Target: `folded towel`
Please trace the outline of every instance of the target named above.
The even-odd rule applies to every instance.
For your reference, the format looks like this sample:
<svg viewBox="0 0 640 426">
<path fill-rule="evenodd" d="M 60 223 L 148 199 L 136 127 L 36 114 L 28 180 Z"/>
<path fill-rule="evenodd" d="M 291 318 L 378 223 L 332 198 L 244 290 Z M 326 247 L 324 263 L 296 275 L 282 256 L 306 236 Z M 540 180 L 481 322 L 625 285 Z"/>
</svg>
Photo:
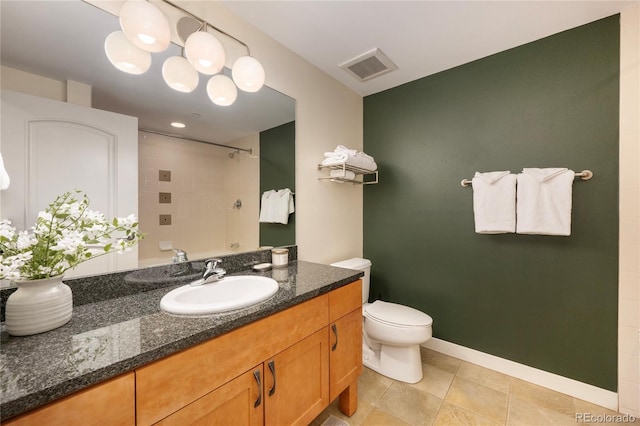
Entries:
<svg viewBox="0 0 640 426">
<path fill-rule="evenodd" d="M 377 165 L 373 159 L 369 156 L 365 157 L 360 155 L 349 155 L 345 158 L 339 156 L 333 157 L 327 157 L 323 160 L 321 164 L 326 166 L 339 165 L 348 165 L 369 171 L 377 171 Z"/>
<path fill-rule="evenodd" d="M 515 208 L 516 200 L 516 176 L 507 171 L 484 172 L 476 172 L 472 180 L 473 194 L 473 203 L 475 227 L 476 233 L 485 234 L 512 233 L 515 232 L 516 226 Z"/>
<path fill-rule="evenodd" d="M 566 168 L 524 168 L 517 178 L 517 233 L 524 234 L 535 234 L 569 236 L 571 231 L 572 188 L 575 172 Z"/>
<path fill-rule="evenodd" d="M 358 151 L 354 149 L 350 149 L 342 145 L 338 145 L 335 150 L 335 152 L 343 152 L 349 155 L 356 155 Z"/>
<path fill-rule="evenodd" d="M 331 170 L 330 172 L 330 176 L 333 177 L 338 178 L 349 179 L 351 180 L 355 179 L 355 173 L 351 171 L 339 169 L 340 170 Z"/>
<path fill-rule="evenodd" d="M 338 145 L 333 152 L 325 152 L 324 154 L 325 158 L 321 164 L 326 166 L 341 165 L 348 165 L 369 171 L 377 171 L 377 165 L 373 157 L 362 152 L 358 152 L 357 150 L 347 148 L 342 145 Z"/>
<path fill-rule="evenodd" d="M 289 215 L 295 211 L 293 196 L 293 194 L 290 189 L 286 188 L 278 191 L 273 190 L 267 191 L 262 195 L 259 222 L 266 223 L 275 223 L 288 224 Z"/>
</svg>

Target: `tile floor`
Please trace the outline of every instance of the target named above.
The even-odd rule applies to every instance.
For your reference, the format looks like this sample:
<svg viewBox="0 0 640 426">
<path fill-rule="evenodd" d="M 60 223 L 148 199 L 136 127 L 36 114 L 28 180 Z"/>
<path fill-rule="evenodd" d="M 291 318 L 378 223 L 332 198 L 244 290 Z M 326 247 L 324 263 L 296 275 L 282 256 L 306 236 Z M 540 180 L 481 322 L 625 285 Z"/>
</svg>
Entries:
<svg viewBox="0 0 640 426">
<path fill-rule="evenodd" d="M 358 382 L 358 410 L 350 419 L 338 411 L 336 401 L 311 423 L 312 426 L 356 426 L 481 425 L 532 425 L 625 424 L 629 423 L 612 423 L 594 417 L 600 415 L 614 416 L 618 413 L 560 393 L 427 349 L 422 349 L 424 378 L 420 383 L 410 384 L 395 381 L 365 368 Z M 576 418 L 581 412 L 594 416 L 591 423 Z M 640 425 L 640 421 L 636 419 L 634 425 Z"/>
</svg>

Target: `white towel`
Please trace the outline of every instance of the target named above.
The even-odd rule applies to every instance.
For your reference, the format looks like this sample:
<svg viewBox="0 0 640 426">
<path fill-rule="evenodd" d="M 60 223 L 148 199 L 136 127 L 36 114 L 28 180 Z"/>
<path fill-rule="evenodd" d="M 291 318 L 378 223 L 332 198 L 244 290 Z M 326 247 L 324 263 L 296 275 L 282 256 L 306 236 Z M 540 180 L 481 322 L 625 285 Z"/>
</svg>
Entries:
<svg viewBox="0 0 640 426">
<path fill-rule="evenodd" d="M 272 218 L 271 197 L 275 194 L 276 190 L 265 191 L 262 195 L 261 200 L 261 205 L 260 209 L 259 222 L 266 223 L 272 223 Z"/>
<path fill-rule="evenodd" d="M 571 231 L 572 188 L 575 172 L 566 168 L 524 168 L 521 174 L 518 174 L 517 182 L 517 234 L 535 234 L 569 236 Z"/>
<path fill-rule="evenodd" d="M 289 215 L 295 211 L 293 196 L 293 194 L 290 189 L 286 188 L 278 191 L 273 190 L 267 191 L 262 195 L 259 222 L 266 223 L 275 223 L 288 224 Z"/>
<path fill-rule="evenodd" d="M 516 199 L 516 176 L 509 171 L 484 172 L 476 172 L 472 180 L 473 194 L 473 203 L 475 227 L 476 233 L 484 234 L 515 233 L 516 225 L 515 207 Z"/>
<path fill-rule="evenodd" d="M 354 180 L 356 176 L 354 172 L 348 170 L 344 170 L 340 169 L 341 170 L 331 170 L 330 172 L 330 177 L 341 178 L 350 180 Z"/>
<path fill-rule="evenodd" d="M 325 158 L 321 164 L 326 166 L 339 165 L 345 164 L 369 171 L 377 171 L 377 165 L 373 157 L 363 152 L 359 152 L 356 150 L 347 148 L 339 144 L 333 152 L 325 152 L 324 154 Z"/>
<path fill-rule="evenodd" d="M 10 184 L 10 179 L 8 174 L 6 171 L 3 160 L 1 153 L 0 156 L 0 190 L 7 190 Z"/>
</svg>

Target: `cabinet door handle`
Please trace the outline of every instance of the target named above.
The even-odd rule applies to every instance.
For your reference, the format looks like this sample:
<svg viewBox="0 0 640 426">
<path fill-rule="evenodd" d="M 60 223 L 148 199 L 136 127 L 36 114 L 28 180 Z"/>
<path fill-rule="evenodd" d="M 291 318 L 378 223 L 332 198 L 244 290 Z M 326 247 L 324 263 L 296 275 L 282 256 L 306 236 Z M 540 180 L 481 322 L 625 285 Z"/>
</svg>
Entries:
<svg viewBox="0 0 640 426">
<path fill-rule="evenodd" d="M 268 366 L 270 370 L 273 377 L 273 385 L 269 391 L 269 396 L 271 396 L 275 393 L 276 389 L 276 379 L 275 364 L 273 360 L 268 363 Z"/>
<path fill-rule="evenodd" d="M 334 324 L 332 324 L 331 328 L 335 336 L 335 342 L 332 347 L 331 350 L 334 351 L 336 350 L 338 343 L 338 337 L 337 326 Z"/>
<path fill-rule="evenodd" d="M 258 397 L 254 404 L 254 407 L 258 407 L 261 403 L 262 395 L 262 387 L 260 374 L 260 370 L 257 370 L 253 372 L 254 377 L 257 383 L 258 389 Z"/>
</svg>

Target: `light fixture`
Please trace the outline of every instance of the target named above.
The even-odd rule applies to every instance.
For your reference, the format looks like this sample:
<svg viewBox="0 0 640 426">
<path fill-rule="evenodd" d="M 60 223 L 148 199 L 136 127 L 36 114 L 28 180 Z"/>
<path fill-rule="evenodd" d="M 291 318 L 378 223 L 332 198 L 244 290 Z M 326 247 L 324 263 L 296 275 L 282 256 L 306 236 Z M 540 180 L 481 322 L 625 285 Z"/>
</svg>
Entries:
<svg viewBox="0 0 640 426">
<path fill-rule="evenodd" d="M 151 52 L 159 52 L 163 51 L 168 47 L 171 40 L 171 29 L 167 17 L 156 7 L 149 2 L 142 0 L 132 0 L 126 2 L 121 8 L 119 13 L 120 19 L 120 24 L 123 31 L 132 42 L 141 49 Z"/>
<path fill-rule="evenodd" d="M 228 106 L 234 103 L 237 97 L 237 89 L 231 78 L 221 74 L 220 75 L 216 75 L 210 78 L 207 84 L 207 93 L 212 102 L 217 105 L 224 106 Z"/>
<path fill-rule="evenodd" d="M 233 104 L 237 98 L 239 89 L 246 92 L 258 92 L 265 84 L 265 71 L 261 63 L 250 55 L 249 46 L 231 35 L 211 25 L 169 0 L 157 0 L 187 15 L 177 20 L 175 31 L 180 40 L 184 44 L 183 55 L 167 58 L 162 66 L 162 76 L 169 87 L 177 91 L 188 93 L 194 91 L 199 84 L 199 73 L 212 76 L 206 84 L 207 95 L 215 105 L 227 106 Z M 110 62 L 119 70 L 132 74 L 142 74 L 149 69 L 151 62 L 150 52 L 159 52 L 165 50 L 171 42 L 172 32 L 169 21 L 163 12 L 147 0 L 129 0 L 124 3 L 119 12 L 120 23 L 122 30 L 111 33 L 105 40 L 105 52 Z M 226 57 L 224 47 L 216 37 L 209 31 L 208 27 L 244 46 L 247 50 L 247 54 L 236 59 L 233 64 L 230 77 L 223 75 L 215 75 L 223 69 L 226 63 Z"/>
<path fill-rule="evenodd" d="M 187 39 L 185 45 L 185 53 L 187 58 L 193 67 L 200 72 L 207 75 L 213 75 L 219 72 L 224 66 L 226 58 L 223 46 L 216 37 L 206 31 L 206 26 L 204 31 L 197 31 L 191 34 Z"/>
<path fill-rule="evenodd" d="M 248 92 L 256 92 L 260 90 L 264 84 L 265 80 L 265 74 L 264 69 L 259 61 L 250 56 L 242 56 L 235 61 L 232 67 L 232 74 L 233 80 L 239 89 Z"/>
<path fill-rule="evenodd" d="M 193 91 L 197 87 L 199 80 L 199 76 L 197 72 L 184 57 L 178 56 L 167 58 L 164 63 L 162 69 L 162 75 L 168 86 L 177 91 L 188 93 Z"/>
<path fill-rule="evenodd" d="M 104 46 L 106 55 L 110 62 L 119 70 L 131 74 L 141 74 L 145 72 L 149 69 L 151 62 L 151 57 L 150 53 L 140 49 L 131 43 L 130 41 L 122 31 L 115 31 L 106 38 Z"/>
<path fill-rule="evenodd" d="M 172 122 L 171 125 L 172 127 L 179 128 L 184 128 L 187 126 L 183 123 L 179 122 Z"/>
</svg>

